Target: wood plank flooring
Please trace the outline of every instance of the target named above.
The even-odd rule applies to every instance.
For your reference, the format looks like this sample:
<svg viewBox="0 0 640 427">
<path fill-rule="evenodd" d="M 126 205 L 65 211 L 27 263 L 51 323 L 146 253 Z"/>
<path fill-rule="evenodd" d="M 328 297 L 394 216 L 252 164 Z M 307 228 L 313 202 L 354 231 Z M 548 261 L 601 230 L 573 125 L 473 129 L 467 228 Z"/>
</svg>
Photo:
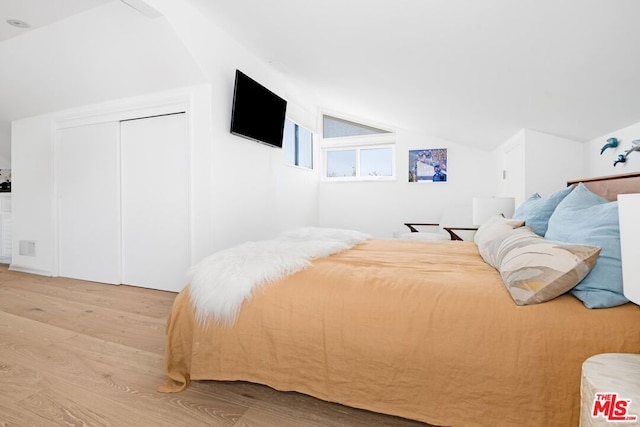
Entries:
<svg viewBox="0 0 640 427">
<path fill-rule="evenodd" d="M 165 321 L 175 297 L 174 293 L 124 286 L 115 286 L 62 278 L 52 278 L 9 271 L 5 265 L 0 265 L 0 426 L 137 426 L 189 426 L 237 427 L 362 426 L 416 427 L 425 425 L 414 421 L 355 409 L 323 401 L 298 393 L 276 391 L 268 387 L 244 382 L 193 382 L 185 392 L 171 394 L 157 393 L 156 388 L 164 379 L 162 365 Z"/>
</svg>

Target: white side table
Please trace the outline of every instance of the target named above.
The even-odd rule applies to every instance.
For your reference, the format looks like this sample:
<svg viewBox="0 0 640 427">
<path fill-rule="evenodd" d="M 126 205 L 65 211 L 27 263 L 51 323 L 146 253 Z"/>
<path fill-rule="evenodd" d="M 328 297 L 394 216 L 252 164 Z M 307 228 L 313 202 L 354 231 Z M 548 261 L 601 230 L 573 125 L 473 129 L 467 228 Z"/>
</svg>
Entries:
<svg viewBox="0 0 640 427">
<path fill-rule="evenodd" d="M 581 394 L 581 411 L 580 426 L 627 426 L 640 425 L 640 355 L 623 353 L 608 353 L 593 356 L 587 359 L 582 365 Z"/>
</svg>

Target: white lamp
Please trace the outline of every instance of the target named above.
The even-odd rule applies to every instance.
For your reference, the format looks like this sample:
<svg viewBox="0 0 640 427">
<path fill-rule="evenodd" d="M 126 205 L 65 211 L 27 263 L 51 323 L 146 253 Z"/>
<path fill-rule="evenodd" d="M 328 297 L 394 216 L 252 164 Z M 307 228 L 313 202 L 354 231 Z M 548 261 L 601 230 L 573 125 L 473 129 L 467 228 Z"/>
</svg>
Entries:
<svg viewBox="0 0 640 427">
<path fill-rule="evenodd" d="M 473 197 L 473 221 L 474 225 L 479 226 L 492 216 L 501 214 L 506 218 L 510 218 L 513 214 L 515 207 L 515 198 L 511 197 Z"/>
<path fill-rule="evenodd" d="M 618 208 L 620 232 L 623 287 L 623 291 L 626 298 L 635 303 L 640 305 L 640 200 L 640 193 L 636 194 L 626 194 L 618 195 Z"/>
</svg>

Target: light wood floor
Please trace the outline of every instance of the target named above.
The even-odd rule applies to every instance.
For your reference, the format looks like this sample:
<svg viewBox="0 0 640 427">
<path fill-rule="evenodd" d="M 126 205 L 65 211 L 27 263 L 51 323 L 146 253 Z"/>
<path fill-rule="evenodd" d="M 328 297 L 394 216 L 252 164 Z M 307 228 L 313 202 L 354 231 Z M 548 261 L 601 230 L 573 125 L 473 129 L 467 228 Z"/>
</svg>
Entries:
<svg viewBox="0 0 640 427">
<path fill-rule="evenodd" d="M 278 426 L 425 426 L 421 423 L 350 408 L 322 401 L 302 394 L 278 392 L 268 387 L 242 382 L 194 382 L 184 393 L 164 394 L 154 391 L 163 379 L 162 361 L 164 346 L 164 325 L 175 294 L 126 286 L 113 286 L 62 278 L 51 278 L 8 271 L 6 266 L 0 264 L 0 426 L 134 426 L 138 427 L 153 426 Z"/>
</svg>

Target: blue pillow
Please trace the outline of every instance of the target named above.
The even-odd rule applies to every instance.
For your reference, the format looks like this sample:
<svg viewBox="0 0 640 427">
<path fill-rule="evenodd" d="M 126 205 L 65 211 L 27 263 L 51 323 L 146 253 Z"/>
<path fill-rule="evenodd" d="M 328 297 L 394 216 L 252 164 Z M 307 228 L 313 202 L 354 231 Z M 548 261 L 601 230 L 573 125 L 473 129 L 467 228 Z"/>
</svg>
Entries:
<svg viewBox="0 0 640 427">
<path fill-rule="evenodd" d="M 560 202 L 573 190 L 574 186 L 570 186 L 566 188 L 558 191 L 547 197 L 543 198 L 537 193 L 534 194 L 517 208 L 512 217 L 514 219 L 524 220 L 526 225 L 532 228 L 537 235 L 544 237 L 548 227 L 549 219 Z"/>
<path fill-rule="evenodd" d="M 546 238 L 569 243 L 586 244 L 598 246 L 602 249 L 594 268 L 579 284 L 572 289 L 571 293 L 582 301 L 587 308 L 601 308 L 617 306 L 629 301 L 623 296 L 621 256 L 618 211 L 618 203 L 609 201 L 592 193 L 581 182 L 557 207 L 550 219 Z"/>
</svg>

